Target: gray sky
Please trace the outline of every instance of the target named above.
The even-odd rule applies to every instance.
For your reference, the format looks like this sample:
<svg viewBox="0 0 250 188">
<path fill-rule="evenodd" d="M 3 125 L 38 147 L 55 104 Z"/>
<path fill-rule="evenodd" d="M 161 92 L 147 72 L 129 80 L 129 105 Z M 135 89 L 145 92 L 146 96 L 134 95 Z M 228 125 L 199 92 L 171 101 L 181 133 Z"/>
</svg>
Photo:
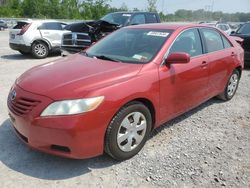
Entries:
<svg viewBox="0 0 250 188">
<path fill-rule="evenodd" d="M 162 11 L 165 13 L 174 13 L 176 10 L 181 9 L 195 10 L 200 9 L 212 9 L 212 5 L 214 1 L 213 10 L 214 11 L 222 11 L 227 13 L 244 12 L 250 12 L 250 0 L 158 0 L 157 3 L 157 7 L 158 11 Z M 110 4 L 113 6 L 120 8 L 123 2 L 127 5 L 129 9 L 132 9 L 136 7 L 139 9 L 141 9 L 145 10 L 147 6 L 147 0 L 111 0 Z"/>
</svg>

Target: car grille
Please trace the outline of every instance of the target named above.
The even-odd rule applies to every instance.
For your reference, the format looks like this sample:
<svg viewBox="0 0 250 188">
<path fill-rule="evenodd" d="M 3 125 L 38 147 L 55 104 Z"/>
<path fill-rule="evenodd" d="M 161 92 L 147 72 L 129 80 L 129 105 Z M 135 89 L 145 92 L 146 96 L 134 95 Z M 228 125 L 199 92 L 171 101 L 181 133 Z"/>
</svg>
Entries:
<svg viewBox="0 0 250 188">
<path fill-rule="evenodd" d="M 62 40 L 62 46 L 66 46 L 71 47 L 69 46 L 76 47 L 87 47 L 91 45 L 91 40 L 90 36 L 86 33 L 71 33 L 69 34 L 64 34 Z"/>
<path fill-rule="evenodd" d="M 26 98 L 21 97 L 17 99 L 13 100 L 12 101 L 9 94 L 8 101 L 8 106 L 11 111 L 12 112 L 17 115 L 22 116 L 20 115 L 24 115 L 28 113 L 36 106 L 40 103 L 40 101 Z"/>
</svg>

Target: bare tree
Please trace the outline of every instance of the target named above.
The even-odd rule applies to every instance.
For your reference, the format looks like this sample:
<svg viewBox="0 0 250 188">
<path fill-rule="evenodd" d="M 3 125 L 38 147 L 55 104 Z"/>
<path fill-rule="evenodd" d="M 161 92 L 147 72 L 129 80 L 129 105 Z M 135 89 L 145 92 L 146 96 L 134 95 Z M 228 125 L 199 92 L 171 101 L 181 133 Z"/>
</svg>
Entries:
<svg viewBox="0 0 250 188">
<path fill-rule="evenodd" d="M 147 0 L 148 2 L 148 8 L 147 8 L 149 12 L 157 12 L 156 6 L 157 0 Z"/>
</svg>

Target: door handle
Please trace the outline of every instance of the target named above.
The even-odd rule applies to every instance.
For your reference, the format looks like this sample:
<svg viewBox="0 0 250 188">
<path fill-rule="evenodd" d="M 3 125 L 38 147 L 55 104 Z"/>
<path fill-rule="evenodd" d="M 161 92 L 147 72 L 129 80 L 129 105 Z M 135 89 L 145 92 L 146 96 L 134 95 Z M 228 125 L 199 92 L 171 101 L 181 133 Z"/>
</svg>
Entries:
<svg viewBox="0 0 250 188">
<path fill-rule="evenodd" d="M 201 64 L 201 66 L 202 68 L 206 68 L 208 64 L 207 61 L 203 61 Z"/>
</svg>

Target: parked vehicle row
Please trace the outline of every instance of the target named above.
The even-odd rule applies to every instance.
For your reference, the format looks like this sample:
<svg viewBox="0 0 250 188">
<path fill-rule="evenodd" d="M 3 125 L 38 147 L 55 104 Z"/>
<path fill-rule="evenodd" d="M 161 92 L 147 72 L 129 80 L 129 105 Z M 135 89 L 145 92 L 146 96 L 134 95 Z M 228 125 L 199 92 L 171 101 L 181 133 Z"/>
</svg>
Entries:
<svg viewBox="0 0 250 188">
<path fill-rule="evenodd" d="M 50 52 L 57 50 L 61 50 L 63 54 L 74 53 L 78 52 L 85 48 L 89 47 L 92 43 L 97 41 L 108 34 L 124 26 L 131 25 L 151 23 L 159 23 L 160 21 L 158 13 L 140 12 L 118 12 L 116 13 L 111 13 L 105 16 L 97 21 L 92 21 L 69 24 L 69 25 L 52 20 L 38 20 L 34 21 L 32 20 L 18 21 L 16 26 L 10 29 L 10 35 L 9 44 L 12 49 L 16 50 L 25 55 L 31 53 L 34 57 L 39 58 L 43 58 L 47 57 Z"/>
<path fill-rule="evenodd" d="M 0 31 L 8 28 L 7 23 L 2 20 L 0 20 Z"/>
<path fill-rule="evenodd" d="M 151 131 L 167 121 L 197 106 L 215 96 L 227 101 L 233 98 L 236 92 L 244 65 L 244 52 L 240 44 L 223 32 L 213 27 L 202 25 L 144 24 L 122 28 L 112 33 L 82 52 L 57 61 L 32 68 L 20 76 L 16 81 L 10 91 L 7 102 L 11 121 L 15 132 L 20 139 L 33 148 L 48 153 L 71 158 L 88 158 L 103 154 L 105 152 L 117 160 L 125 160 L 131 158 L 141 150 L 148 138 Z"/>
<path fill-rule="evenodd" d="M 80 51 L 85 48 L 89 47 L 92 43 L 97 41 L 114 31 L 125 26 L 134 25 L 154 23 L 160 23 L 160 19 L 158 13 L 144 12 L 117 12 L 115 13 L 111 13 L 106 15 L 99 20 L 98 21 L 94 21 L 74 23 L 69 25 L 65 28 L 71 32 L 63 34 L 62 41 L 61 49 L 62 51 L 62 55 L 67 55 L 71 53 L 75 53 Z"/>
<path fill-rule="evenodd" d="M 61 23 L 56 21 L 44 20 L 38 20 L 34 21 L 30 20 L 25 20 L 27 21 L 18 21 L 16 25 L 11 29 L 10 30 L 9 43 L 10 47 L 14 50 L 16 50 L 25 55 L 25 54 L 29 54 L 31 53 L 34 57 L 39 58 L 45 58 L 51 52 L 56 50 L 60 50 L 61 42 L 61 40 L 63 33 L 68 32 L 63 28 L 67 25 L 65 23 Z"/>
<path fill-rule="evenodd" d="M 215 27 L 223 31 L 227 34 L 230 35 L 232 31 L 232 30 L 229 24 L 228 23 L 216 22 L 201 22 L 201 24 L 203 24 Z"/>
</svg>

